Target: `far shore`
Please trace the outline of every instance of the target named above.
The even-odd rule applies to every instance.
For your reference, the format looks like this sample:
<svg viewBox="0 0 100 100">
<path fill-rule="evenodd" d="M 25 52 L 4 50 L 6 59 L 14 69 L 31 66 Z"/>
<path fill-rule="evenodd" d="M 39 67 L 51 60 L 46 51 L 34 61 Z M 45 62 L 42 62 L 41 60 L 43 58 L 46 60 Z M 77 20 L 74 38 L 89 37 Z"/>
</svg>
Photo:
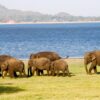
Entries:
<svg viewBox="0 0 100 100">
<path fill-rule="evenodd" d="M 1 23 L 0 21 L 0 25 L 6 25 L 19 24 L 67 24 L 80 23 L 100 23 L 100 21 L 71 21 L 73 22 L 69 21 L 71 22 L 68 21 L 66 22 L 25 22 L 15 23 L 17 22 L 13 23 Z"/>
</svg>

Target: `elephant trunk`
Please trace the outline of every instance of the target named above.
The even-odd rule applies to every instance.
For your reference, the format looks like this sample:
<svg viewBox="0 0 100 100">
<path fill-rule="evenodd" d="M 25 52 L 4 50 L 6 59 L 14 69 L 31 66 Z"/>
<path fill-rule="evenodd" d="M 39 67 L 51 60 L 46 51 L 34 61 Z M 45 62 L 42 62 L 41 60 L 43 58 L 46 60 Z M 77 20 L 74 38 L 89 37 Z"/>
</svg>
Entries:
<svg viewBox="0 0 100 100">
<path fill-rule="evenodd" d="M 84 61 L 85 68 L 87 75 L 88 73 L 87 65 L 88 65 L 87 61 Z"/>
<path fill-rule="evenodd" d="M 86 66 L 85 64 L 85 68 L 87 75 L 88 73 L 87 64 Z"/>
</svg>

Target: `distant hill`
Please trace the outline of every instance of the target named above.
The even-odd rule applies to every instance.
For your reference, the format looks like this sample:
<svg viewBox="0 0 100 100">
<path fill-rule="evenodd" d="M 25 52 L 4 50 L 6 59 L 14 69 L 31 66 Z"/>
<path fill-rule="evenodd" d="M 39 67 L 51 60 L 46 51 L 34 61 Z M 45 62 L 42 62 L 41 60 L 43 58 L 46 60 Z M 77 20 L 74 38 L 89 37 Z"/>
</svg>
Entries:
<svg viewBox="0 0 100 100">
<path fill-rule="evenodd" d="M 0 6 L 0 22 L 6 23 L 5 22 L 13 21 L 17 23 L 24 22 L 66 22 L 81 21 L 100 21 L 100 17 L 89 17 L 75 16 L 69 14 L 64 12 L 61 12 L 57 14 L 53 15 L 43 14 L 38 12 L 26 11 L 17 10 L 13 9 L 9 9 L 1 5 Z"/>
</svg>

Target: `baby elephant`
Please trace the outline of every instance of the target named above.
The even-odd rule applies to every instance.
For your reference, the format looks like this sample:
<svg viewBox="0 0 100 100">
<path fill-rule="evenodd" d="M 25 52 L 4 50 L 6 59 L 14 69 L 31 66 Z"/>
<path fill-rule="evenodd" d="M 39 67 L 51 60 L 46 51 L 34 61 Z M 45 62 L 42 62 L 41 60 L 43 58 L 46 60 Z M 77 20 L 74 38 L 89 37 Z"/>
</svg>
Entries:
<svg viewBox="0 0 100 100">
<path fill-rule="evenodd" d="M 38 70 L 44 71 L 42 70 L 47 70 L 47 74 L 49 75 L 49 73 L 51 62 L 48 58 L 38 58 L 34 59 L 30 59 L 28 65 L 28 77 L 29 75 L 29 70 L 33 70 L 31 71 L 34 76 L 34 72 Z"/>
<path fill-rule="evenodd" d="M 53 61 L 51 64 L 51 73 L 54 77 L 55 73 L 56 70 L 57 72 L 57 76 L 59 76 L 59 71 L 62 71 L 63 73 L 63 75 L 64 77 L 66 72 L 69 77 L 69 72 L 68 65 L 66 61 L 63 60 L 65 59 L 58 59 L 60 60 Z"/>
</svg>

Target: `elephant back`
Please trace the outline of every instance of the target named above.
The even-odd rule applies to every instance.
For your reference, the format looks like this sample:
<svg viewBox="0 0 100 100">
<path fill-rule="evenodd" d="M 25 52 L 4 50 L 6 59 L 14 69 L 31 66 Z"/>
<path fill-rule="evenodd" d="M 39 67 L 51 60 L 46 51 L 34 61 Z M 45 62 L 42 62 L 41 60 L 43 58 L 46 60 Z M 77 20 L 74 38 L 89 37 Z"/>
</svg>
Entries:
<svg viewBox="0 0 100 100">
<path fill-rule="evenodd" d="M 57 60 L 53 62 L 53 66 L 58 69 L 64 69 L 68 67 L 68 66 L 67 62 L 63 59 L 58 59 L 60 60 Z"/>
<path fill-rule="evenodd" d="M 6 55 L 0 55 L 0 63 L 1 63 L 9 59 L 14 58 L 12 56 Z"/>
<path fill-rule="evenodd" d="M 31 54 L 30 57 L 30 59 L 39 58 L 45 57 L 46 58 L 50 59 L 52 61 L 59 59 L 61 59 L 61 58 L 57 53 L 48 51 L 43 51 L 45 52 L 39 52 L 35 54 Z"/>
<path fill-rule="evenodd" d="M 41 69 L 45 69 L 49 67 L 50 67 L 51 61 L 47 58 L 41 57 L 43 58 L 39 58 L 33 59 L 33 66 L 35 66 L 37 68 L 43 70 Z"/>
</svg>

